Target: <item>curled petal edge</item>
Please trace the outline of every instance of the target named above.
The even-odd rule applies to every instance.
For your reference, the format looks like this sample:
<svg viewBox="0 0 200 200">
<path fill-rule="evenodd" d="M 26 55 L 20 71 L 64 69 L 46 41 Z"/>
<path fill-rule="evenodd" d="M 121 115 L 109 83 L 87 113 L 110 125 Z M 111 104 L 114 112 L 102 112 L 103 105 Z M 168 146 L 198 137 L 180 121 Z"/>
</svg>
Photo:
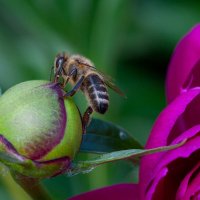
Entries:
<svg viewBox="0 0 200 200">
<path fill-rule="evenodd" d="M 200 24 L 198 24 L 195 26 L 180 40 L 175 49 L 169 65 L 166 81 L 166 90 L 167 102 L 169 103 L 177 97 L 183 90 L 182 90 L 184 85 L 195 65 L 199 62 L 200 58 Z"/>
</svg>

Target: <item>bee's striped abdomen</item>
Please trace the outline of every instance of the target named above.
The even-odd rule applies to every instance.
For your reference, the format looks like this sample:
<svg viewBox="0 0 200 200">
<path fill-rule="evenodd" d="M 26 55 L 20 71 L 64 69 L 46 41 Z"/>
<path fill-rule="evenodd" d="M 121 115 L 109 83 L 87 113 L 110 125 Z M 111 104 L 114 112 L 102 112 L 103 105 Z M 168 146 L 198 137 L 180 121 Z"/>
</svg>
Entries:
<svg viewBox="0 0 200 200">
<path fill-rule="evenodd" d="M 85 79 L 84 84 L 84 89 L 88 96 L 90 103 L 91 106 L 95 111 L 100 113 L 103 114 L 107 111 L 109 104 L 109 98 L 108 94 L 107 89 L 103 81 L 98 75 L 94 74 L 91 74 Z"/>
</svg>

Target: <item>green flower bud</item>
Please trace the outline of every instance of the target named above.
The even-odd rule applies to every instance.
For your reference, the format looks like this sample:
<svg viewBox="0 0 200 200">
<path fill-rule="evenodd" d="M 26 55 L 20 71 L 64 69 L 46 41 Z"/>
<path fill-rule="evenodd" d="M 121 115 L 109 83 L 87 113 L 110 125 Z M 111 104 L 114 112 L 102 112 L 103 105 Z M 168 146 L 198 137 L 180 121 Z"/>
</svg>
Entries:
<svg viewBox="0 0 200 200">
<path fill-rule="evenodd" d="M 4 152 L 8 157 L 12 158 L 12 163 L 8 158 L 5 160 L 0 160 L 5 164 L 13 171 L 35 178 L 40 178 L 54 176 L 65 172 L 70 165 L 70 162 L 74 157 L 79 149 L 82 137 L 82 124 L 80 114 L 76 106 L 70 98 L 63 100 L 63 92 L 57 84 L 46 82 L 48 81 L 29 81 L 17 85 L 11 88 L 0 97 L 0 153 Z"/>
</svg>

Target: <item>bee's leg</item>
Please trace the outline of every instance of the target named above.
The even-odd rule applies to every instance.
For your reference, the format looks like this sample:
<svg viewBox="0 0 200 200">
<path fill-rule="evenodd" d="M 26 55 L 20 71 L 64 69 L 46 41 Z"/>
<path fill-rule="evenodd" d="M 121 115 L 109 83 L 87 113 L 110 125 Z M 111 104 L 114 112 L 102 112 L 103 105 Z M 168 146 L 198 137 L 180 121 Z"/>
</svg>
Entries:
<svg viewBox="0 0 200 200">
<path fill-rule="evenodd" d="M 63 76 L 63 82 L 61 83 L 61 87 L 64 91 L 65 89 L 65 88 L 68 82 L 69 79 L 70 78 L 64 75 Z"/>
<path fill-rule="evenodd" d="M 90 115 L 94 112 L 93 111 L 92 107 L 89 106 L 85 112 L 82 118 L 83 128 L 83 133 L 86 133 L 86 129 L 89 124 L 90 124 L 91 119 Z"/>
<path fill-rule="evenodd" d="M 52 74 L 54 67 L 55 66 L 52 66 L 50 76 L 49 80 L 51 81 L 52 80 L 52 76 L 53 72 Z"/>
<path fill-rule="evenodd" d="M 54 83 L 58 83 L 59 77 L 60 76 L 55 76 L 54 79 Z"/>
<path fill-rule="evenodd" d="M 73 87 L 71 91 L 67 92 L 64 96 L 64 97 L 73 96 L 75 94 L 82 84 L 84 80 L 84 76 L 82 76 L 78 81 L 74 87 Z"/>
<path fill-rule="evenodd" d="M 68 73 L 70 74 L 67 74 L 63 69 L 63 77 L 64 81 L 63 82 L 62 87 L 64 90 L 71 77 L 75 76 L 77 73 L 77 69 L 75 68 L 73 69 Z"/>
</svg>

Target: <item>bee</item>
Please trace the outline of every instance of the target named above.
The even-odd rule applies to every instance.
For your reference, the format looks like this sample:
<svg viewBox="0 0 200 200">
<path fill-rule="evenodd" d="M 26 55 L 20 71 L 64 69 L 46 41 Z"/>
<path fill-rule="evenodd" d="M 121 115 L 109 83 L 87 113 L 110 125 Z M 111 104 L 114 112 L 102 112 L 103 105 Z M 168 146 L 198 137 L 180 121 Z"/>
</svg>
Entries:
<svg viewBox="0 0 200 200">
<path fill-rule="evenodd" d="M 69 55 L 65 53 L 61 53 L 56 56 L 54 63 L 54 81 L 55 83 L 59 82 L 60 76 L 63 80 L 62 87 L 65 88 L 68 82 L 72 85 L 72 89 L 63 96 L 66 97 L 73 96 L 80 89 L 85 95 L 88 101 L 89 105 L 85 112 L 83 116 L 83 121 L 84 131 L 90 120 L 90 116 L 94 111 L 98 113 L 103 114 L 108 110 L 109 104 L 109 96 L 107 86 L 112 89 L 120 95 L 124 97 L 124 95 L 119 88 L 115 86 L 111 80 L 111 78 L 105 75 L 101 72 L 97 70 L 93 63 L 88 59 L 80 55 Z"/>
</svg>

